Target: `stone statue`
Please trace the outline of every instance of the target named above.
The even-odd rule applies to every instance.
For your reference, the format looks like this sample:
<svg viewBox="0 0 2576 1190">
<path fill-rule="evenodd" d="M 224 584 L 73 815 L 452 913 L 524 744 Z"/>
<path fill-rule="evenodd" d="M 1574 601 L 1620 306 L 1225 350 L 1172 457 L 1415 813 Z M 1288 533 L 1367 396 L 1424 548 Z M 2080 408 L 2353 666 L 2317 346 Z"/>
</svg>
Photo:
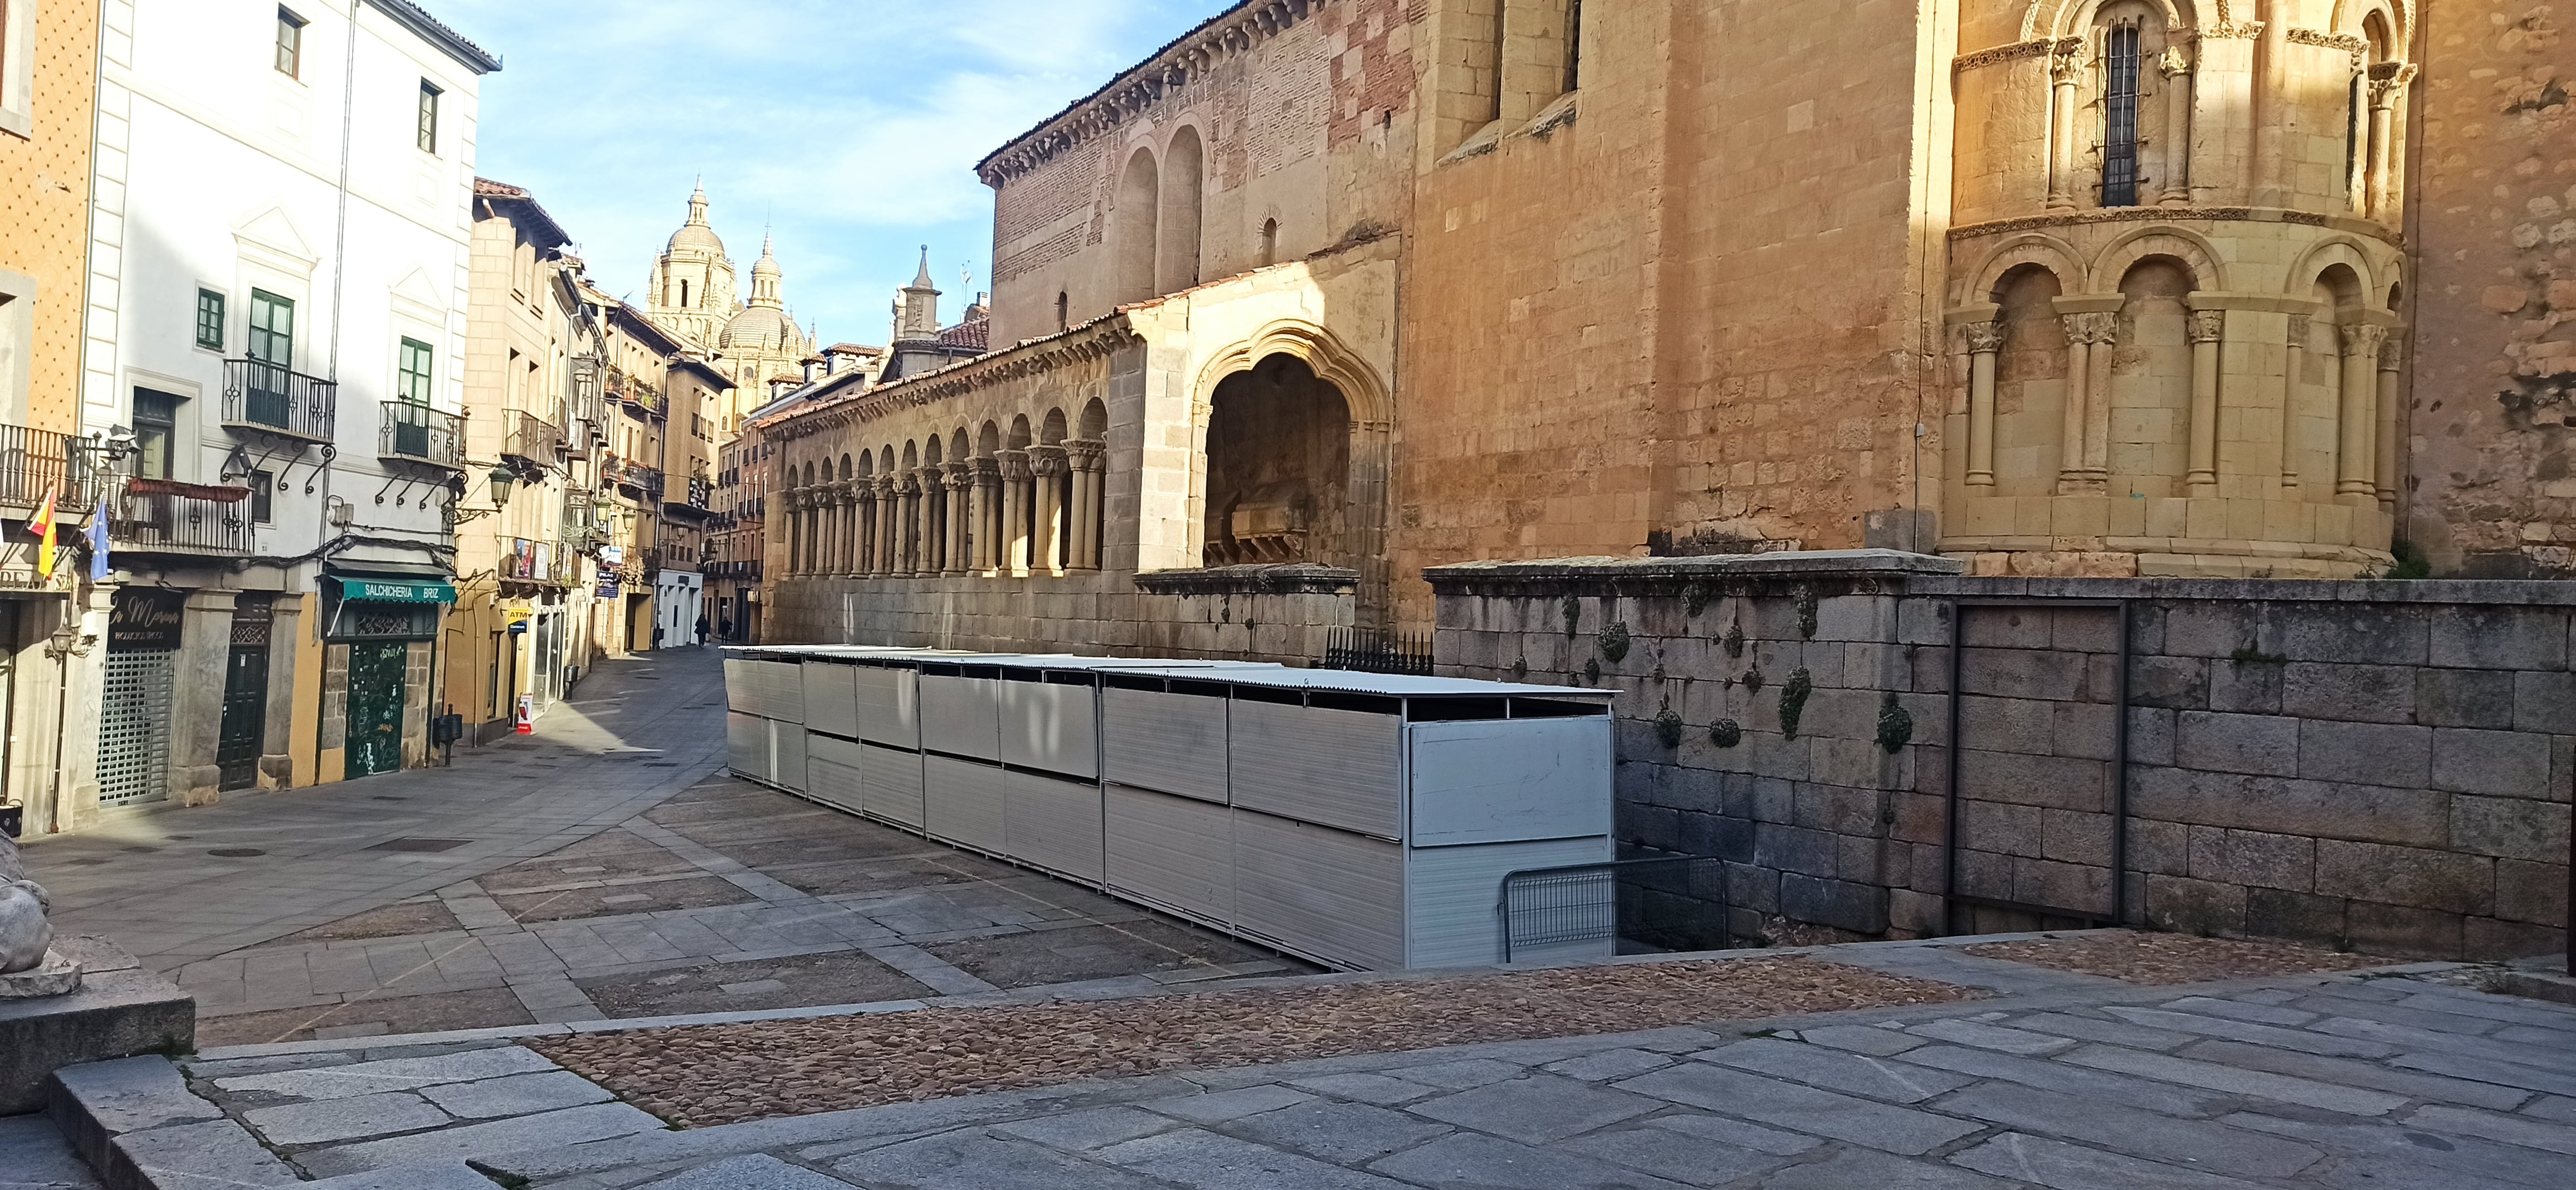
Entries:
<svg viewBox="0 0 2576 1190">
<path fill-rule="evenodd" d="M 50 953 L 54 933 L 46 917 L 50 907 L 50 897 L 40 885 L 26 879 L 15 842 L 0 835 L 0 999 L 57 995 L 77 989 L 80 984 L 80 967 L 60 954 Z"/>
</svg>

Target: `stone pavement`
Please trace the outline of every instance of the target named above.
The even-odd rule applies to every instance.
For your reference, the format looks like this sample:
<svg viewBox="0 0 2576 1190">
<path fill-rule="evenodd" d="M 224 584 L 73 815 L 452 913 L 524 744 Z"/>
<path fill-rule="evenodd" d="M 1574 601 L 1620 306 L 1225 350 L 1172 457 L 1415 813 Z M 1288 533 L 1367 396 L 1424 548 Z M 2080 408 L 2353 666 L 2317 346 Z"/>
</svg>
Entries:
<svg viewBox="0 0 2576 1190">
<path fill-rule="evenodd" d="M 1329 1059 L 943 1099 L 675 1132 L 531 1050 L 504 1042 L 325 1049 L 309 1044 L 216 1051 L 179 1063 L 199 1102 L 160 1115 L 183 1124 L 132 1149 L 182 1168 L 220 1131 L 244 1161 L 349 1185 L 472 1186 L 473 1170 L 537 1190 L 1092 1190 L 1269 1188 L 1491 1190 L 1670 1190 L 1681 1187 L 1781 1190 L 2067 1190 L 2567 1186 L 2576 1175 L 2576 1008 L 2486 994 L 2452 983 L 2464 970 L 2444 964 L 2156 989 L 1955 953 L 1955 943 L 1854 944 L 1808 951 L 1828 960 L 1969 984 L 1992 994 L 1979 1002 Z M 84 1072 L 100 1086 L 177 1082 L 161 1059 L 133 1059 Z"/>
<path fill-rule="evenodd" d="M 149 947 L 146 959 L 199 998 L 201 1046 L 903 1000 L 1060 984 L 1145 990 L 1166 981 L 1312 969 L 1078 888 L 721 776 L 722 680 L 714 651 L 686 650 L 600 666 L 574 702 L 547 715 L 536 736 L 458 752 L 456 766 L 127 819 L 96 835 L 53 840 L 31 854 L 43 880 L 62 882 L 61 921 Z M 208 857 L 214 844 L 257 847 L 258 858 Z"/>
</svg>

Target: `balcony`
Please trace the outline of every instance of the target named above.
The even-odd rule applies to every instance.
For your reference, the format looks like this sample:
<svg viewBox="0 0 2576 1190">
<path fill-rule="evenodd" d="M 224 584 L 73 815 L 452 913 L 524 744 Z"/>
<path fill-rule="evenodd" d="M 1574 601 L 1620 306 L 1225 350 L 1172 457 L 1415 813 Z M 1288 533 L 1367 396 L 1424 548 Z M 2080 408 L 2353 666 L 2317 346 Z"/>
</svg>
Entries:
<svg viewBox="0 0 2576 1190">
<path fill-rule="evenodd" d="M 614 475 L 614 480 L 618 485 L 635 490 L 643 499 L 657 501 L 662 498 L 665 485 L 665 476 L 662 470 L 628 463 L 618 468 Z"/>
<path fill-rule="evenodd" d="M 138 477 L 123 480 L 110 503 L 110 539 L 117 547 L 134 552 L 238 557 L 252 553 L 253 544 L 248 487 L 211 487 Z"/>
<path fill-rule="evenodd" d="M 284 437 L 315 443 L 329 443 L 335 438 L 337 386 L 334 382 L 293 372 L 285 366 L 252 359 L 225 360 L 226 385 L 222 408 L 223 425 L 235 431 Z"/>
<path fill-rule="evenodd" d="M 712 514 L 712 487 L 706 479 L 694 478 L 686 481 L 685 489 L 674 484 L 668 494 L 666 507 L 672 510 L 688 512 L 704 516 Z"/>
<path fill-rule="evenodd" d="M 420 463 L 451 471 L 465 470 L 462 416 L 407 401 L 382 401 L 379 459 Z"/>
<path fill-rule="evenodd" d="M 562 587 L 569 587 L 578 581 L 578 555 L 561 543 L 500 536 L 496 539 L 497 577 L 503 581 Z"/>
<path fill-rule="evenodd" d="M 89 468 L 71 449 L 76 440 L 64 434 L 0 423 L 0 507 L 36 509 L 50 496 L 55 497 L 60 517 L 76 522 L 88 514 L 97 496 Z"/>
<path fill-rule="evenodd" d="M 562 428 L 527 411 L 513 410 L 509 412 L 508 432 L 502 454 L 545 466 L 559 464 L 563 439 Z"/>
</svg>

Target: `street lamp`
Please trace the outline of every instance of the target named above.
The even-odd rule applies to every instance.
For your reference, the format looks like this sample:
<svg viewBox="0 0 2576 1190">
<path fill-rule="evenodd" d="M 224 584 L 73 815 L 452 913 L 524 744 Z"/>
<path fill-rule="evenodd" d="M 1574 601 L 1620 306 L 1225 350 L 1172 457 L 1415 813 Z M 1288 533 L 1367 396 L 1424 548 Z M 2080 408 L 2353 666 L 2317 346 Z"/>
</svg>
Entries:
<svg viewBox="0 0 2576 1190">
<path fill-rule="evenodd" d="M 488 475 L 492 499 L 496 508 L 505 507 L 510 499 L 512 488 L 517 479 L 516 473 L 504 465 L 495 467 Z"/>
</svg>

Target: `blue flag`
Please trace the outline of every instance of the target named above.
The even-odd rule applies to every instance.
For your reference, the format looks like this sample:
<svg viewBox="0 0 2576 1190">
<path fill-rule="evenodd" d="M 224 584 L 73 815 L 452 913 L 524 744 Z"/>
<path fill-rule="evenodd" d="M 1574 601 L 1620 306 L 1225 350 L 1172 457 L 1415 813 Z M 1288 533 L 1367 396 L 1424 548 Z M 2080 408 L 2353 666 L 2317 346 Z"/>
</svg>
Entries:
<svg viewBox="0 0 2576 1190">
<path fill-rule="evenodd" d="M 107 498 L 102 497 L 92 519 L 88 534 L 90 550 L 90 581 L 95 582 L 106 581 L 110 572 L 109 547 L 109 504 Z"/>
</svg>

